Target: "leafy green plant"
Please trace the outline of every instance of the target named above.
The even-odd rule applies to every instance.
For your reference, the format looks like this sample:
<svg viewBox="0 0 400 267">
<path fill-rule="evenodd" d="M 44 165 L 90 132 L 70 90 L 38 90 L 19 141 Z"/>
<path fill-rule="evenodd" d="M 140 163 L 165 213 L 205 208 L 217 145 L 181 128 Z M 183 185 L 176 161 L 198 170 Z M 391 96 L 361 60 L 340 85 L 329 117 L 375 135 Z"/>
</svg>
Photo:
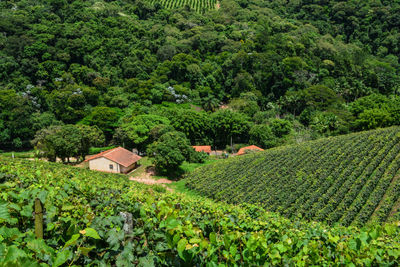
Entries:
<svg viewBox="0 0 400 267">
<path fill-rule="evenodd" d="M 125 266 L 129 265 L 152 266 L 173 266 L 216 265 L 257 266 L 265 264 L 306 266 L 313 265 L 380 265 L 395 266 L 400 263 L 399 226 L 395 224 L 376 225 L 360 229 L 353 227 L 328 227 L 324 224 L 295 219 L 289 220 L 251 204 L 236 206 L 214 202 L 206 198 L 168 192 L 130 181 L 124 175 L 101 173 L 55 163 L 29 161 L 0 157 L 0 261 L 2 265 L 24 266 L 103 265 Z M 44 205 L 44 239 L 36 239 L 34 235 L 33 202 L 38 197 Z M 121 213 L 131 214 L 131 218 L 121 216 Z M 298 172 L 298 180 L 305 175 Z"/>
</svg>

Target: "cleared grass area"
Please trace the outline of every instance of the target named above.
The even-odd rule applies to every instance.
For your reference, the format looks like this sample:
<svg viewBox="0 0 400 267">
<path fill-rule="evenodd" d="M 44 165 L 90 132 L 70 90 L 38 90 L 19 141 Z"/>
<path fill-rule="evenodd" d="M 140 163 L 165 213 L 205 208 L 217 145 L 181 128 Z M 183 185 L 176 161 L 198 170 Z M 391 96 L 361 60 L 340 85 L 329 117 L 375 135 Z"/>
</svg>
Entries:
<svg viewBox="0 0 400 267">
<path fill-rule="evenodd" d="M 184 180 L 181 180 L 174 182 L 168 185 L 170 188 L 177 192 L 186 194 L 186 195 L 194 197 L 195 196 L 201 196 L 200 194 L 195 191 L 191 190 L 186 187 L 186 181 Z"/>
<path fill-rule="evenodd" d="M 219 160 L 219 159 L 214 158 L 210 158 L 203 163 L 193 163 L 185 162 L 181 165 L 179 169 L 175 174 L 167 175 L 158 175 L 156 174 L 151 176 L 152 178 L 157 179 L 164 179 L 175 180 L 180 179 L 183 175 L 187 174 L 200 167 L 211 164 Z M 151 159 L 147 157 L 143 157 L 139 162 L 139 167 L 128 174 L 133 177 L 140 177 L 145 175 L 149 173 L 147 169 L 152 168 L 154 172 L 154 166 L 152 163 Z"/>
<path fill-rule="evenodd" d="M 7 152 L 4 152 L 0 150 L 0 155 L 6 157 L 12 157 L 13 153 L 15 158 L 35 158 L 36 153 L 38 153 L 38 151 L 31 149 L 33 150 L 15 152 L 11 151 Z M 97 154 L 103 151 L 111 149 L 115 147 L 116 146 L 109 146 L 107 147 L 91 147 L 89 150 L 89 155 Z"/>
<path fill-rule="evenodd" d="M 219 160 L 219 159 L 214 158 L 210 158 L 203 163 L 194 163 L 184 162 L 180 167 L 182 170 L 184 174 L 188 173 L 199 167 L 211 164 Z"/>
<path fill-rule="evenodd" d="M 143 157 L 139 162 L 139 167 L 134 170 L 128 174 L 131 176 L 134 177 L 140 177 L 146 174 L 146 170 L 147 168 L 152 166 L 151 160 L 147 157 Z"/>
<path fill-rule="evenodd" d="M 30 151 L 13 152 L 0 152 L 0 155 L 6 157 L 12 157 L 14 153 L 14 157 L 17 158 L 34 158 L 35 156 L 35 150 L 28 150 Z"/>
</svg>

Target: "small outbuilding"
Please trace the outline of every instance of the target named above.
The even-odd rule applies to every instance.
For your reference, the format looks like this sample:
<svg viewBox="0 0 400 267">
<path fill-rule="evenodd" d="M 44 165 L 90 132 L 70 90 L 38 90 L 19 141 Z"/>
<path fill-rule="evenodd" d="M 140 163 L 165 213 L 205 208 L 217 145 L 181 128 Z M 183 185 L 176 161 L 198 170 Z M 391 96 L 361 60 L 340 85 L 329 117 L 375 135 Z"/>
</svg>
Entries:
<svg viewBox="0 0 400 267">
<path fill-rule="evenodd" d="M 134 153 L 128 150 L 121 147 L 117 147 L 109 150 L 104 151 L 98 154 L 92 156 L 85 160 L 89 165 L 89 169 L 107 172 L 118 173 L 127 173 L 137 167 L 137 162 L 142 158 Z"/>
<path fill-rule="evenodd" d="M 240 148 L 237 154 L 235 155 L 243 155 L 249 152 L 250 150 L 251 152 L 258 151 L 263 151 L 265 150 L 261 148 L 254 145 L 249 146 Z"/>
<path fill-rule="evenodd" d="M 209 156 L 210 154 L 212 150 L 211 151 L 211 146 L 192 146 L 195 150 L 197 152 L 203 152 L 208 154 Z"/>
</svg>

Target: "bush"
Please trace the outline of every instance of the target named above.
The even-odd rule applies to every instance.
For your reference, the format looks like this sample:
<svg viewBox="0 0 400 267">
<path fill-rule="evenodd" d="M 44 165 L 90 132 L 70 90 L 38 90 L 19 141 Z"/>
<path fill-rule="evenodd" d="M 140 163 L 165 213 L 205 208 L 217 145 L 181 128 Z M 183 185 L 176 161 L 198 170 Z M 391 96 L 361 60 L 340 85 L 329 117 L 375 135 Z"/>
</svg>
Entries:
<svg viewBox="0 0 400 267">
<path fill-rule="evenodd" d="M 199 152 L 192 150 L 189 155 L 189 160 L 187 160 L 191 163 L 204 163 L 209 157 L 209 155 L 203 152 Z"/>
<path fill-rule="evenodd" d="M 156 192 L 160 193 L 164 193 L 166 192 L 166 188 L 161 185 L 155 185 L 151 188 Z"/>
<path fill-rule="evenodd" d="M 226 146 L 225 150 L 229 153 L 234 153 L 236 152 L 241 148 L 249 145 L 247 144 L 233 144 L 233 149 L 232 151 L 232 147 L 229 145 Z"/>
<path fill-rule="evenodd" d="M 338 134 L 345 133 L 348 131 L 347 125 L 335 114 L 331 112 L 316 112 L 310 124 L 311 129 L 318 133 L 318 134 L 325 135 L 325 136 Z"/>
<path fill-rule="evenodd" d="M 249 133 L 250 137 L 250 144 L 258 146 L 265 148 L 270 148 L 275 146 L 277 141 L 275 136 L 271 129 L 272 128 L 267 125 L 264 124 L 260 125 L 254 125 L 251 129 Z"/>
<path fill-rule="evenodd" d="M 91 147 L 89 150 L 89 155 L 97 154 L 107 150 L 115 148 L 117 146 L 109 146 L 105 147 Z"/>
<path fill-rule="evenodd" d="M 153 163 L 155 166 L 157 171 L 162 174 L 170 174 L 176 171 L 181 164 L 187 159 L 188 159 L 190 154 L 193 149 L 190 145 L 188 140 L 183 133 L 175 131 L 171 132 L 168 132 L 159 138 L 159 140 L 150 145 L 147 151 L 148 155 L 152 158 Z"/>
<path fill-rule="evenodd" d="M 389 112 L 385 110 L 379 109 L 372 109 L 370 110 L 366 110 L 360 114 L 358 118 L 355 122 L 356 128 L 362 130 L 374 129 L 380 127 L 390 126 L 391 124 L 391 117 Z"/>
<path fill-rule="evenodd" d="M 282 137 L 290 133 L 292 129 L 292 125 L 290 121 L 283 119 L 271 119 L 269 122 L 269 126 L 271 127 L 272 131 L 275 135 L 277 137 Z"/>
</svg>

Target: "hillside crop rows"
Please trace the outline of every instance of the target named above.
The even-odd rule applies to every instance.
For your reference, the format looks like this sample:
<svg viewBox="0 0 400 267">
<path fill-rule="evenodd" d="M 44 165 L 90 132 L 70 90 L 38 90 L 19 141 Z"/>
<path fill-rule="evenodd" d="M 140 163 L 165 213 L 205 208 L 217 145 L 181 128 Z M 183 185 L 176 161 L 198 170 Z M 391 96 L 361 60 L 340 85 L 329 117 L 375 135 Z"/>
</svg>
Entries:
<svg viewBox="0 0 400 267">
<path fill-rule="evenodd" d="M 369 221 L 383 222 L 388 220 L 399 219 L 400 198 L 400 131 L 399 127 L 388 128 L 331 138 L 323 139 L 298 145 L 289 146 L 238 157 L 204 167 L 194 171 L 187 179 L 187 186 L 209 197 L 232 203 L 257 203 L 269 210 L 278 212 L 291 218 L 299 216 L 303 218 L 328 222 L 330 224 L 338 222 L 343 225 L 363 225 Z"/>
<path fill-rule="evenodd" d="M 150 2 L 153 4 L 158 3 L 164 7 L 170 9 L 183 7 L 185 6 L 189 6 L 189 7 L 197 12 L 204 13 L 204 12 L 209 10 L 216 9 L 217 7 L 217 0 L 151 0 Z"/>
<path fill-rule="evenodd" d="M 0 158 L 0 266 L 193 266 L 241 266 L 259 266 L 269 263 L 276 266 L 345 265 L 368 266 L 398 266 L 400 262 L 400 228 L 395 224 L 360 229 L 337 226 L 330 228 L 320 223 L 310 223 L 300 220 L 291 221 L 256 206 L 247 204 L 240 207 L 221 203 L 215 203 L 208 199 L 167 192 L 159 187 L 150 187 L 129 181 L 126 176 L 100 173 L 47 162 Z M 44 204 L 44 239 L 34 237 L 33 202 L 37 197 Z M 126 222 L 119 212 L 128 212 L 132 214 L 132 231 L 125 227 Z"/>
</svg>

